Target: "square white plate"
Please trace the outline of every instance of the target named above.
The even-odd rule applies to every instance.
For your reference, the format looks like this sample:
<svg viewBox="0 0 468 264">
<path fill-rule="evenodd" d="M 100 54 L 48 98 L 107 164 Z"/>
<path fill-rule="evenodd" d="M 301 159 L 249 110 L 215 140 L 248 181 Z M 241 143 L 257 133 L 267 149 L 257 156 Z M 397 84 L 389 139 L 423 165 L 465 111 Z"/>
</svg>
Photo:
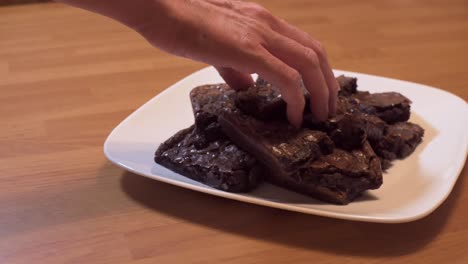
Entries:
<svg viewBox="0 0 468 264">
<path fill-rule="evenodd" d="M 214 189 L 166 169 L 153 161 L 154 153 L 158 146 L 180 129 L 188 127 L 194 122 L 189 97 L 190 90 L 198 85 L 223 82 L 213 67 L 208 67 L 192 74 L 173 85 L 142 106 L 123 121 L 111 132 L 104 145 L 104 152 L 109 160 L 122 167 L 137 174 L 178 186 L 218 196 L 256 204 L 316 215 L 353 220 L 390 223 L 407 222 L 422 218 L 437 208 L 449 195 L 464 165 L 468 147 L 468 105 L 459 97 L 438 89 L 414 83 L 363 74 L 336 70 L 335 75 L 344 74 L 358 78 L 359 89 L 375 92 L 394 91 L 402 93 L 413 101 L 411 121 L 420 125 L 426 130 L 423 142 L 409 158 L 395 162 L 393 167 L 384 174 L 384 183 L 380 189 L 368 192 L 361 198 L 345 206 L 332 205 L 265 183 L 252 192 L 244 194 L 229 193 Z"/>
</svg>

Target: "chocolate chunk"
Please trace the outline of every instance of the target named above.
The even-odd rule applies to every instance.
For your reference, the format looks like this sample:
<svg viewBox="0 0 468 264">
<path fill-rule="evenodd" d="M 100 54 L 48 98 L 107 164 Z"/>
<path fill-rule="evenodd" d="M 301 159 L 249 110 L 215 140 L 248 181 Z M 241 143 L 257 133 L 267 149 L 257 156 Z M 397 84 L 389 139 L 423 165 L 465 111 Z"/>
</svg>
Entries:
<svg viewBox="0 0 468 264">
<path fill-rule="evenodd" d="M 192 126 L 188 128 L 180 131 L 160 145 L 155 155 L 155 161 L 163 166 L 176 172 L 212 187 L 226 191 L 233 192 L 246 192 L 256 187 L 262 180 L 263 170 L 253 157 L 240 149 L 230 141 L 226 139 L 207 141 L 200 143 L 200 140 L 207 140 Z"/>
<path fill-rule="evenodd" d="M 278 89 L 274 88 L 271 84 L 265 83 L 264 81 L 258 82 L 257 79 L 257 84 L 254 86 L 248 89 L 236 92 L 235 105 L 244 113 L 255 117 L 262 120 L 271 120 L 286 119 L 286 102 L 282 99 Z"/>
<path fill-rule="evenodd" d="M 336 115 L 340 115 L 348 113 L 360 112 L 359 101 L 359 100 L 353 97 L 339 95 L 337 99 L 337 108 Z"/>
<path fill-rule="evenodd" d="M 271 84 L 260 76 L 258 76 L 258 78 L 256 80 L 255 85 L 258 86 L 264 86 L 271 85 Z"/>
<path fill-rule="evenodd" d="M 336 79 L 340 87 L 339 95 L 344 96 L 349 96 L 356 93 L 357 91 L 357 79 L 352 77 L 347 77 L 343 75 L 341 75 L 336 78 Z"/>
<path fill-rule="evenodd" d="M 329 135 L 333 141 L 337 146 L 346 150 L 352 150 L 361 147 L 367 137 L 366 130 L 364 126 L 364 120 L 360 118 L 360 115 L 346 114 L 341 116 L 336 119 L 331 119 L 330 123 L 334 124 L 334 128 L 329 131 Z"/>
</svg>

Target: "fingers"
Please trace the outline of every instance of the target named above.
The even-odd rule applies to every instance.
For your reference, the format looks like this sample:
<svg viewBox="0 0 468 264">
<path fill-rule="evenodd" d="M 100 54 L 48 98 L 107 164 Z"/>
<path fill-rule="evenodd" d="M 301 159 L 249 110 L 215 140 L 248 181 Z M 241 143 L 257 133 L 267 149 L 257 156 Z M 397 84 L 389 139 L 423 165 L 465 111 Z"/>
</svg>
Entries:
<svg viewBox="0 0 468 264">
<path fill-rule="evenodd" d="M 310 94 L 310 105 L 312 114 L 314 118 L 320 121 L 323 121 L 327 119 L 329 110 L 329 89 L 322 70 L 320 60 L 316 52 L 312 49 L 304 46 L 293 40 L 278 33 L 273 32 L 267 41 L 266 48 L 269 51 L 275 56 L 299 72 L 306 88 Z"/>
<path fill-rule="evenodd" d="M 255 53 L 254 58 L 251 60 L 253 69 L 261 76 L 274 85 L 279 88 L 281 94 L 287 105 L 287 115 L 289 122 L 297 128 L 301 126 L 305 102 L 301 75 L 300 75 L 298 71 L 289 66 L 262 47 L 260 47 Z"/>
<path fill-rule="evenodd" d="M 226 82 L 230 87 L 236 90 L 246 89 L 251 86 L 255 84 L 252 78 L 249 74 L 242 73 L 238 71 L 231 68 L 225 67 L 216 67 L 217 70 L 221 76 Z"/>
<path fill-rule="evenodd" d="M 210 35 L 206 35 L 205 45 L 201 45 L 203 53 L 198 57 L 205 62 L 224 67 L 218 67 L 218 71 L 228 84 L 235 89 L 242 89 L 253 84 L 252 78 L 245 73 L 257 73 L 278 88 L 287 104 L 287 115 L 290 122 L 298 128 L 301 124 L 305 103 L 303 87 L 307 89 L 310 94 L 311 110 L 314 117 L 318 120 L 325 120 L 330 112 L 334 112 L 336 108 L 336 98 L 338 87 L 323 47 L 315 40 L 305 33 L 272 15 L 268 10 L 256 4 L 241 1 L 227 0 L 210 0 L 205 3 L 213 3 L 217 11 L 211 15 L 222 14 L 220 23 L 207 23 Z"/>
<path fill-rule="evenodd" d="M 320 67 L 328 87 L 329 95 L 329 109 L 331 113 L 335 113 L 336 109 L 337 93 L 338 95 L 339 86 L 334 75 L 331 67 L 325 50 L 322 45 L 318 41 L 314 39 L 308 34 L 304 32 L 283 20 L 279 18 L 277 18 L 272 28 L 277 32 L 287 37 L 292 39 L 306 47 L 312 49 L 316 54 L 318 58 L 320 63 Z"/>
</svg>

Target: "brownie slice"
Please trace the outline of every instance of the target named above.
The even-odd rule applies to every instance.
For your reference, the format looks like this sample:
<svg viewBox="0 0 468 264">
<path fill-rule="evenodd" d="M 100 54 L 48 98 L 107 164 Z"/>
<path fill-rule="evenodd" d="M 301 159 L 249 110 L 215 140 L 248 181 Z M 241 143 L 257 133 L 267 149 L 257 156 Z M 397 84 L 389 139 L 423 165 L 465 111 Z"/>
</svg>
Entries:
<svg viewBox="0 0 468 264">
<path fill-rule="evenodd" d="M 382 139 L 374 144 L 372 144 L 377 154 L 384 159 L 390 161 L 397 159 L 401 159 L 405 158 L 411 154 L 422 140 L 422 138 L 424 135 L 424 130 L 419 125 L 409 122 L 401 122 L 388 126 Z"/>
<path fill-rule="evenodd" d="M 256 187 L 262 180 L 263 170 L 257 161 L 250 155 L 240 149 L 230 141 L 226 139 L 220 139 L 207 142 L 203 135 L 200 135 L 195 128 L 192 126 L 180 131 L 159 146 L 155 154 L 155 162 L 169 169 L 212 187 L 226 191 L 233 192 L 246 192 Z"/>
<path fill-rule="evenodd" d="M 351 151 L 347 151 L 337 148 L 330 154 L 321 157 L 317 160 L 312 162 L 308 167 L 303 168 L 288 177 L 273 175 L 272 181 L 277 184 L 288 188 L 292 190 L 316 197 L 321 200 L 338 204 L 347 204 L 357 198 L 366 190 L 379 188 L 382 183 L 382 173 L 380 161 L 367 141 L 363 143 L 362 148 Z"/>
<path fill-rule="evenodd" d="M 274 171 L 282 173 L 290 173 L 318 158 L 324 153 L 330 153 L 333 148 L 333 144 L 326 134 L 322 132 L 305 129 L 297 130 L 284 121 L 264 122 L 249 116 L 237 113 L 223 113 L 219 118 L 219 122 L 225 133 L 232 141 L 255 157 L 266 166 L 271 167 Z"/>
<path fill-rule="evenodd" d="M 196 121 L 197 120 L 201 122 L 196 122 L 196 125 L 199 125 L 203 127 L 202 124 L 216 121 L 217 114 L 221 111 L 237 111 L 233 99 L 236 93 L 236 91 L 232 89 L 226 84 L 215 84 L 213 85 L 204 85 L 196 87 L 190 92 L 190 98 L 192 106 Z M 205 118 L 204 116 L 208 116 L 210 118 Z M 211 122 L 206 122 L 207 119 Z"/>
<path fill-rule="evenodd" d="M 403 122 L 408 120 L 410 116 L 410 107 L 411 101 L 407 98 L 399 93 L 394 92 L 376 93 L 360 92 L 353 96 L 359 100 L 359 106 L 360 110 L 366 113 L 378 116 L 380 118 L 390 124 L 398 122 Z"/>
<path fill-rule="evenodd" d="M 285 122 L 272 122 L 266 123 L 239 113 L 225 113 L 219 117 L 219 122 L 227 136 L 237 145 L 256 157 L 270 172 L 266 179 L 278 185 L 307 194 L 324 201 L 339 204 L 348 204 L 365 190 L 378 188 L 382 182 L 382 176 L 380 166 L 380 162 L 367 141 L 363 145 L 361 149 L 349 152 L 339 149 L 335 149 L 331 140 L 325 133 L 304 128 L 297 131 Z"/>
<path fill-rule="evenodd" d="M 195 129 L 208 140 L 213 140 L 225 138 L 217 121 L 217 117 L 221 112 L 228 111 L 239 111 L 235 106 L 234 99 L 236 91 L 232 89 L 226 84 L 215 84 L 213 85 L 205 85 L 194 88 L 190 93 L 190 98 L 195 119 Z"/>
</svg>

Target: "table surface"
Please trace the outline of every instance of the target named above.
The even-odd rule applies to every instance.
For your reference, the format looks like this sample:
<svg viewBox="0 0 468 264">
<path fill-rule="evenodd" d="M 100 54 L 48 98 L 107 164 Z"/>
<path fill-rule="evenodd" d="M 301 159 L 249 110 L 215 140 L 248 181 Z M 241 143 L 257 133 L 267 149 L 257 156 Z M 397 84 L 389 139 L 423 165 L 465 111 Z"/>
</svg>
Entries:
<svg viewBox="0 0 468 264">
<path fill-rule="evenodd" d="M 0 190 L 0 263 L 7 263 L 341 263 L 468 263 L 468 212 L 466 208 L 468 201 L 468 169 L 464 169 L 452 193 L 439 209 L 429 216 L 417 222 L 390 225 L 363 223 L 331 219 L 268 208 L 219 198 L 172 186 L 126 172 L 107 161 L 102 150 L 104 140 L 113 127 L 142 104 L 179 79 L 206 65 L 168 55 L 152 48 L 137 34 L 109 19 L 59 4 L 37 4 L 33 5 L 0 8 Z M 468 101 L 468 5 L 466 1 L 387 0 L 383 1 L 362 0 L 352 1 L 265 0 L 259 1 L 275 13 L 320 39 L 327 48 L 334 68 L 380 75 L 422 83 L 442 88 Z"/>
</svg>

